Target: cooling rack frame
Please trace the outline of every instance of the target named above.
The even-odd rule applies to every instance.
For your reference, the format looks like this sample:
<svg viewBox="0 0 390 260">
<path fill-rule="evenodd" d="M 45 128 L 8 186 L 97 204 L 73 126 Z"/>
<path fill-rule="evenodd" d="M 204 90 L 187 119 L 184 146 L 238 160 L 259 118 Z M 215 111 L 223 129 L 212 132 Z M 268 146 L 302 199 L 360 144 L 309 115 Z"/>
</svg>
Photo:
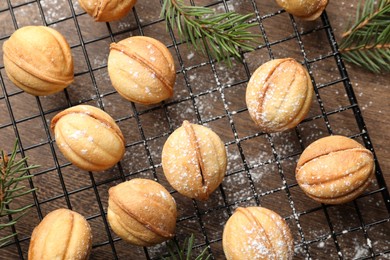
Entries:
<svg viewBox="0 0 390 260">
<path fill-rule="evenodd" d="M 374 259 L 390 253 L 390 248 L 379 251 L 373 246 L 367 229 L 390 221 L 390 216 L 370 223 L 365 223 L 361 209 L 355 200 L 352 204 L 357 213 L 360 225 L 339 231 L 335 230 L 330 217 L 328 205 L 320 205 L 305 211 L 298 210 L 295 206 L 290 190 L 298 185 L 288 182 L 282 165 L 284 160 L 296 158 L 304 148 L 304 141 L 298 128 L 294 130 L 302 150 L 282 157 L 278 152 L 272 135 L 259 132 L 242 136 L 236 128 L 234 116 L 246 112 L 246 108 L 231 110 L 229 106 L 227 91 L 247 82 L 252 72 L 245 59 L 242 65 L 246 74 L 246 79 L 229 84 L 219 82 L 217 63 L 208 53 L 205 62 L 187 66 L 180 47 L 186 44 L 178 39 L 175 31 L 168 27 L 167 33 L 172 41 L 166 46 L 175 53 L 178 60 L 177 74 L 182 75 L 189 95 L 172 100 L 165 101 L 158 105 L 141 109 L 133 103 L 129 103 L 130 115 L 115 119 L 119 123 L 132 118 L 142 139 L 127 144 L 126 148 L 141 146 L 145 149 L 145 157 L 149 164 L 147 167 L 126 173 L 120 162 L 117 166 L 118 175 L 103 181 L 96 180 L 94 173 L 87 173 L 91 184 L 68 192 L 62 170 L 71 164 L 58 162 L 54 139 L 50 132 L 47 116 L 79 103 L 95 102 L 100 108 L 105 109 L 103 98 L 117 93 L 113 89 L 102 94 L 94 72 L 107 66 L 92 66 L 87 45 L 105 39 L 114 42 L 117 35 L 124 34 L 137 30 L 140 35 L 144 35 L 144 29 L 155 24 L 165 22 L 160 18 L 144 23 L 138 13 L 137 6 L 131 11 L 135 22 L 132 27 L 118 32 L 113 31 L 110 23 L 104 23 L 110 35 L 93 39 L 85 40 L 78 19 L 85 12 L 76 12 L 75 1 L 62 0 L 69 4 L 70 15 L 49 23 L 41 0 L 28 0 L 14 5 L 11 0 L 7 0 L 7 5 L 0 13 L 9 12 L 14 29 L 20 27 L 14 10 L 36 4 L 44 26 L 51 26 L 67 20 L 73 21 L 80 43 L 71 45 L 71 49 L 80 48 L 86 62 L 86 70 L 75 73 L 75 77 L 86 75 L 90 77 L 95 93 L 94 97 L 73 101 L 66 89 L 64 93 L 67 103 L 52 109 L 44 109 L 40 97 L 35 98 L 39 113 L 32 116 L 16 119 L 10 99 L 22 95 L 22 91 L 7 88 L 5 81 L 4 67 L 1 65 L 0 83 L 2 94 L 0 101 L 4 102 L 10 117 L 10 123 L 0 125 L 0 130 L 11 126 L 19 144 L 19 154 L 24 157 L 27 151 L 48 145 L 54 160 L 54 167 L 33 173 L 37 176 L 47 174 L 53 171 L 57 172 L 63 194 L 42 200 L 33 192 L 32 199 L 34 206 L 32 210 L 41 220 L 44 216 L 41 205 L 55 200 L 60 197 L 64 198 L 65 206 L 72 209 L 71 196 L 88 189 L 92 189 L 97 201 L 99 213 L 86 216 L 88 222 L 101 217 L 104 224 L 103 231 L 108 238 L 104 241 L 93 244 L 93 251 L 105 246 L 114 260 L 120 258 L 116 246 L 120 239 L 112 235 L 105 216 L 106 210 L 99 191 L 99 186 L 127 180 L 142 172 L 151 171 L 153 179 L 158 180 L 162 177 L 158 173 L 162 164 L 155 163 L 152 149 L 150 143 L 157 139 L 167 137 L 175 128 L 169 108 L 187 102 L 191 104 L 195 123 L 208 124 L 223 118 L 228 121 L 234 138 L 224 143 L 227 147 L 236 145 L 243 168 L 229 172 L 227 176 L 243 174 L 247 180 L 252 196 L 231 202 L 222 183 L 219 189 L 222 204 L 205 209 L 195 200 L 188 204 L 195 210 L 193 215 L 179 217 L 178 223 L 194 219 L 199 223 L 201 241 L 194 246 L 195 250 L 206 247 L 213 258 L 221 258 L 220 251 L 217 256 L 211 245 L 221 242 L 221 238 L 211 238 L 202 217 L 224 209 L 231 216 L 234 207 L 252 199 L 256 205 L 261 205 L 262 197 L 278 192 L 284 192 L 291 207 L 291 214 L 285 218 L 295 224 L 299 238 L 295 243 L 295 248 L 301 257 L 312 258 L 308 245 L 327 240 L 331 241 L 339 259 L 344 258 L 338 236 L 349 232 L 362 231 L 366 241 L 368 253 L 359 259 Z M 320 114 L 306 118 L 302 124 L 320 119 L 324 121 L 328 136 L 334 133 L 328 117 L 344 111 L 352 111 L 359 132 L 348 137 L 362 140 L 366 148 L 375 153 L 345 66 L 342 60 L 335 37 L 326 12 L 320 16 L 321 26 L 302 32 L 293 16 L 288 14 L 294 34 L 275 41 L 270 41 L 263 22 L 286 13 L 281 10 L 261 15 L 257 1 L 249 0 L 256 15 L 250 22 L 258 22 L 258 29 L 263 36 L 264 42 L 255 50 L 266 50 L 271 60 L 275 58 L 273 46 L 289 41 L 296 41 L 302 54 L 303 64 L 308 70 L 315 88 L 316 100 L 320 110 Z M 330 233 L 306 240 L 300 221 L 300 217 L 320 210 L 324 214 Z M 280 187 L 259 192 L 251 171 L 263 165 L 276 164 L 278 174 L 282 183 Z M 260 137 L 268 141 L 272 152 L 272 158 L 254 165 L 248 161 L 242 143 Z M 325 32 L 331 52 L 326 55 L 310 59 L 301 38 L 318 31 Z M 326 109 L 321 97 L 320 90 L 336 84 L 342 84 L 349 100 L 349 104 L 330 111 Z M 322 84 L 317 84 L 311 68 L 314 62 L 334 58 L 340 77 L 333 81 Z M 23 136 L 19 130 L 19 124 L 38 118 L 42 119 L 43 131 L 47 139 L 32 145 L 25 145 Z M 144 133 L 147 126 L 142 123 L 141 116 L 158 111 L 162 113 L 169 125 L 168 130 L 151 137 Z M 197 99 L 212 93 L 218 94 L 223 103 L 223 114 L 204 119 Z M 202 91 L 194 91 L 189 74 L 192 71 L 206 66 L 210 67 L 215 83 L 212 87 Z M 375 156 L 377 189 L 365 193 L 360 197 L 367 197 L 380 194 L 388 214 L 390 213 L 390 196 L 378 161 Z M 25 259 L 26 252 L 20 243 L 29 242 L 30 236 L 18 236 L 1 251 L 14 246 L 20 259 Z M 222 6 L 225 11 L 229 10 L 231 1 L 221 0 L 208 4 L 209 7 Z M 146 259 L 158 259 L 150 249 L 143 247 L 143 253 Z M 31 188 L 36 188 L 33 177 L 28 183 Z M 0 37 L 1 42 L 6 40 L 10 35 Z M 13 226 L 11 232 L 18 232 L 17 227 Z M 242 53 L 244 58 L 248 53 Z"/>
</svg>

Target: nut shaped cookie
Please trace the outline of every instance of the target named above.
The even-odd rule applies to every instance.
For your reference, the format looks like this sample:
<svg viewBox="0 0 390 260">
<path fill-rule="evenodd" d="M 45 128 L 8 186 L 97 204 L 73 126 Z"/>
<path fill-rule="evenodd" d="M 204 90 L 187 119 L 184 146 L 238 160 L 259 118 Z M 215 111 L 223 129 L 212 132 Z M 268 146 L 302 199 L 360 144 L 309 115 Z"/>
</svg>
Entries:
<svg viewBox="0 0 390 260">
<path fill-rule="evenodd" d="M 51 121 L 51 128 L 55 134 L 56 143 L 60 150 L 67 159 L 75 165 L 82 169 L 89 171 L 103 171 L 115 165 L 123 157 L 125 150 L 125 142 L 121 131 L 113 119 L 107 113 L 100 109 L 89 105 L 79 105 L 67 109 L 57 114 Z"/>
<path fill-rule="evenodd" d="M 54 259 L 77 260 L 83 260 L 88 259 L 92 246 L 92 235 L 90 226 L 84 217 L 78 213 L 71 210 L 62 208 L 53 211 L 46 215 L 40 223 L 34 230 L 31 237 L 28 254 L 28 260 L 49 260 Z"/>
<path fill-rule="evenodd" d="M 268 133 L 277 132 L 281 132 L 292 128 L 299 124 L 306 116 L 309 111 L 311 105 L 314 92 L 310 77 L 306 69 L 300 64 L 292 58 L 272 60 L 261 65 L 252 75 L 247 86 L 246 93 L 246 102 L 250 116 L 256 125 L 263 131 Z"/>
<path fill-rule="evenodd" d="M 162 157 L 162 165 L 164 173 L 170 185 L 183 195 L 192 198 L 200 200 L 207 200 L 209 196 L 220 184 L 225 176 L 227 164 L 227 157 L 224 144 L 216 133 L 206 127 L 184 121 L 182 126 L 175 130 L 169 137 L 163 146 Z"/>
<path fill-rule="evenodd" d="M 300 187 L 306 195 L 318 202 L 329 204 L 339 204 L 348 202 L 359 196 L 370 184 L 375 171 L 375 167 L 373 155 L 370 151 L 354 140 L 343 136 L 339 136 L 335 135 L 322 138 L 309 145 L 303 152 L 298 161 L 296 169 L 296 178 Z"/>
<path fill-rule="evenodd" d="M 118 20 L 125 16 L 131 9 L 136 3 L 136 0 L 79 0 L 80 5 L 90 16 L 94 18 L 95 21 L 100 22 L 108 22 Z"/>
<path fill-rule="evenodd" d="M 108 70 L 111 81 L 114 87 L 122 97 L 130 101 L 142 104 L 154 104 L 169 98 L 173 95 L 173 88 L 175 83 L 176 75 L 173 58 L 168 49 L 160 42 L 152 38 L 143 36 L 134 36 L 110 45 L 110 51 L 108 59 Z"/>
<path fill-rule="evenodd" d="M 151 246 L 165 241 L 174 237 L 176 224 L 177 212 L 175 200 L 165 188 L 160 184 L 152 180 L 136 178 L 119 184 L 109 189 L 109 196 L 107 218 L 112 229 L 119 237 L 132 244 L 142 246 Z"/>
<path fill-rule="evenodd" d="M 73 60 L 70 48 L 65 38 L 58 32 L 51 28 L 43 26 L 25 26 L 15 31 L 8 40 L 3 43 L 3 52 L 4 66 L 9 79 L 17 86 L 28 93 L 37 96 L 47 95 L 58 92 L 62 90 L 73 82 L 74 78 L 74 69 Z"/>
<path fill-rule="evenodd" d="M 276 0 L 277 4 L 281 7 L 283 8 L 289 13 L 303 20 L 311 21 L 317 19 L 322 13 L 326 7 L 328 3 L 328 0 Z"/>
<path fill-rule="evenodd" d="M 249 207 L 245 208 L 239 207 L 228 220 L 224 228 L 222 242 L 225 255 L 228 260 L 238 260 L 245 259 L 258 260 L 267 259 L 271 260 L 286 259 L 292 259 L 294 251 L 293 244 L 293 240 L 290 229 L 282 217 L 273 211 L 263 207 Z"/>
</svg>

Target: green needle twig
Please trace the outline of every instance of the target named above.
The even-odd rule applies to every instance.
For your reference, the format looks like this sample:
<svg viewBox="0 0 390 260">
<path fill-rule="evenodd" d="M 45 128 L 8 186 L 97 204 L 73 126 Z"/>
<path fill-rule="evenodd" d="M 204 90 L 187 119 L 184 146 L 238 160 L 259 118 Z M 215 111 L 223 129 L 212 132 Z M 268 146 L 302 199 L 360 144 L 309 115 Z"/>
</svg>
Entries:
<svg viewBox="0 0 390 260">
<path fill-rule="evenodd" d="M 195 237 L 192 233 L 191 236 L 186 238 L 185 239 L 182 245 L 181 245 L 175 240 L 171 240 L 166 243 L 169 256 L 170 257 L 163 257 L 164 260 L 193 260 L 191 259 L 200 260 L 207 260 L 211 258 L 211 255 L 207 254 L 207 247 L 197 256 L 193 256 L 193 251 L 192 251 L 195 239 Z"/>
<path fill-rule="evenodd" d="M 252 51 L 259 43 L 260 35 L 251 33 L 248 29 L 258 24 L 256 23 L 248 23 L 249 19 L 253 17 L 253 14 L 242 15 L 235 12 L 219 13 L 215 13 L 211 8 L 196 6 L 187 6 L 180 0 L 164 0 L 161 13 L 161 17 L 165 17 L 165 19 L 172 29 L 177 28 L 180 39 L 187 42 L 192 45 L 195 50 L 205 55 L 208 53 L 214 59 L 218 61 L 224 60 L 231 65 L 230 56 L 239 60 L 243 59 L 242 58 L 239 50 L 246 51 Z"/>
<path fill-rule="evenodd" d="M 363 1 L 359 1 L 356 17 L 354 24 L 343 34 L 339 49 L 342 55 L 345 60 L 367 69 L 375 73 L 390 71 L 390 0 L 381 0 L 377 1 L 371 0 L 366 0 L 363 5 Z"/>
<path fill-rule="evenodd" d="M 27 213 L 27 209 L 33 206 L 33 204 L 21 207 L 9 208 L 15 198 L 21 197 L 29 194 L 35 190 L 20 185 L 22 181 L 30 178 L 33 176 L 28 174 L 28 171 L 38 167 L 39 166 L 33 165 L 26 167 L 27 157 L 16 162 L 16 156 L 18 148 L 16 140 L 16 142 L 10 157 L 1 150 L 0 167 L 0 218 L 13 215 L 12 219 L 5 223 L 1 222 L 0 225 L 0 230 L 15 225 L 19 219 Z M 0 237 L 0 248 L 8 244 L 9 240 L 17 234 L 13 233 L 4 237 Z"/>
</svg>

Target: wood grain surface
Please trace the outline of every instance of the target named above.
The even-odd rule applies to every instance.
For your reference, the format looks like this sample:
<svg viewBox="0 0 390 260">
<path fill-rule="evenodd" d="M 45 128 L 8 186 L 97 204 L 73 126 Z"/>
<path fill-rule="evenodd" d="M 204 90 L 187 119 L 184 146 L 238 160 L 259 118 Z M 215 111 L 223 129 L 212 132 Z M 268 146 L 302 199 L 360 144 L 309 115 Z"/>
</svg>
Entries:
<svg viewBox="0 0 390 260">
<path fill-rule="evenodd" d="M 304 259 L 309 255 L 314 259 L 336 259 L 341 256 L 345 259 L 367 259 L 384 252 L 375 259 L 390 259 L 390 226 L 389 215 L 381 194 L 376 192 L 378 185 L 375 180 L 365 195 L 353 202 L 337 206 L 323 206 L 307 198 L 296 184 L 294 173 L 296 162 L 304 147 L 321 137 L 329 135 L 329 130 L 336 134 L 356 137 L 356 141 L 363 142 L 346 92 L 326 32 L 320 19 L 312 22 L 296 21 L 292 23 L 288 14 L 284 12 L 272 1 L 231 0 L 225 3 L 228 8 L 241 13 L 253 12 L 253 2 L 263 18 L 263 28 L 271 45 L 269 50 L 265 45 L 253 52 L 245 54 L 246 67 L 237 61 L 231 69 L 221 63 L 210 65 L 208 58 L 195 53 L 184 44 L 173 45 L 172 36 L 166 32 L 165 24 L 159 17 L 160 5 L 158 0 L 139 1 L 132 12 L 124 19 L 109 24 L 95 22 L 81 9 L 76 0 L 0 0 L 0 46 L 19 27 L 27 25 L 48 25 L 60 31 L 71 45 L 75 63 L 75 82 L 64 91 L 50 96 L 37 98 L 22 92 L 11 83 L 4 70 L 2 50 L 0 50 L 0 147 L 9 151 L 18 135 L 29 164 L 40 164 L 40 168 L 31 172 L 36 193 L 15 200 L 15 206 L 37 203 L 16 226 L 18 240 L 0 250 L 0 259 L 26 259 L 31 231 L 47 213 L 59 207 L 69 207 L 85 216 L 92 228 L 94 246 L 91 259 L 136 259 L 145 259 L 145 251 L 151 259 L 157 259 L 166 252 L 165 244 L 145 249 L 127 244 L 118 238 L 110 229 L 105 218 L 109 188 L 127 179 L 138 177 L 156 179 L 170 191 L 176 200 L 178 207 L 177 238 L 181 239 L 194 232 L 197 253 L 207 244 L 215 259 L 224 259 L 221 240 L 224 223 L 237 207 L 259 205 L 272 209 L 285 218 L 293 234 L 295 246 L 295 259 Z M 244 94 L 249 75 L 260 65 L 269 60 L 271 50 L 273 58 L 292 57 L 303 63 L 303 48 L 321 99 L 314 100 L 308 118 L 294 130 L 268 135 L 259 132 L 252 122 L 246 109 Z M 161 166 L 161 151 L 168 134 L 181 125 L 184 119 L 211 127 L 226 144 L 229 162 L 227 174 L 220 188 L 205 202 L 196 202 L 185 198 L 173 190 L 165 179 Z M 135 105 L 121 98 L 111 85 L 106 68 L 110 42 L 141 34 L 156 38 L 168 46 L 174 57 L 178 73 L 173 98 L 164 103 L 153 106 Z M 84 172 L 71 165 L 59 151 L 49 128 L 51 119 L 61 110 L 80 103 L 84 103 L 102 107 L 116 120 L 126 139 L 126 153 L 118 166 L 103 172 Z M 376 75 L 346 63 L 348 74 L 386 182 L 390 183 L 389 125 L 390 117 L 389 74 Z M 326 10 L 337 41 L 356 12 L 357 1 L 331 1 Z M 194 1 L 199 5 L 211 4 L 216 10 L 223 11 L 226 6 L 216 1 Z M 9 234 L 12 230 L 8 228 L 0 231 L 0 236 Z M 300 32 L 301 42 L 297 39 L 295 31 Z M 262 33 L 257 26 L 253 33 Z M 326 119 L 322 111 L 329 113 Z"/>
</svg>

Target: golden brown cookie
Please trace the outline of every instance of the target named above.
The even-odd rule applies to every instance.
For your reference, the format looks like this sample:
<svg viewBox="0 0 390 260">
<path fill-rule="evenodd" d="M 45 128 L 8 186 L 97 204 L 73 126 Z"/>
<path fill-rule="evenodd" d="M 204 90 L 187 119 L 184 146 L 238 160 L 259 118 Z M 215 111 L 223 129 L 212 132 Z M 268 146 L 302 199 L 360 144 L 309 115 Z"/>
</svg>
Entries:
<svg viewBox="0 0 390 260">
<path fill-rule="evenodd" d="M 369 186 L 375 171 L 375 166 L 372 153 L 357 142 L 347 137 L 335 135 L 319 139 L 308 146 L 303 152 L 298 161 L 296 169 L 296 178 L 299 185 L 306 195 L 319 202 L 329 204 L 339 204 L 349 202 L 357 197 Z"/>
<path fill-rule="evenodd" d="M 100 22 L 108 22 L 118 20 L 128 14 L 132 7 L 136 4 L 137 0 L 79 0 L 80 5 L 90 16 L 94 18 L 95 21 Z"/>
<path fill-rule="evenodd" d="M 74 78 L 74 69 L 73 60 L 70 48 L 65 38 L 58 32 L 52 28 L 41 26 L 26 26 L 15 31 L 8 40 L 3 43 L 3 55 L 5 70 L 10 80 L 17 86 L 26 92 L 33 95 L 40 96 L 47 95 L 61 91 L 73 82 Z"/>
<path fill-rule="evenodd" d="M 304 20 L 308 20 L 309 21 L 317 19 L 322 13 L 326 7 L 328 3 L 328 0 L 276 0 L 277 4 L 281 7 L 285 9 L 287 12 L 295 16 Z"/>
<path fill-rule="evenodd" d="M 310 77 L 306 69 L 300 64 L 292 58 L 270 60 L 262 65 L 252 74 L 246 90 L 246 102 L 249 113 L 255 124 L 263 131 L 268 133 L 285 131 L 298 125 L 306 116 L 309 111 L 312 101 L 312 97 L 314 92 Z"/>
<path fill-rule="evenodd" d="M 110 52 L 108 60 L 108 70 L 111 81 L 114 87 L 122 97 L 133 102 L 144 104 L 154 104 L 169 98 L 173 95 L 173 88 L 175 83 L 176 75 L 173 58 L 168 49 L 160 42 L 152 38 L 143 36 L 134 36 L 110 45 Z"/>
<path fill-rule="evenodd" d="M 88 259 L 92 246 L 92 235 L 90 226 L 83 216 L 71 210 L 62 208 L 53 211 L 48 214 L 33 231 L 29 247 L 28 256 L 28 260 L 48 260 L 55 259 L 78 260 L 83 260 Z"/>
<path fill-rule="evenodd" d="M 75 165 L 82 169 L 90 171 L 100 171 L 105 170 L 115 165 L 123 157 L 125 150 L 125 142 L 121 131 L 113 119 L 107 113 L 100 109 L 89 105 L 79 105 L 67 109 L 59 113 L 52 119 L 51 128 L 55 134 L 56 143 L 60 150 L 67 159 Z"/>
<path fill-rule="evenodd" d="M 175 231 L 177 213 L 175 200 L 165 188 L 160 184 L 152 180 L 144 179 L 132 179 L 132 180 L 121 183 L 109 189 L 109 197 L 107 218 L 112 229 L 119 237 L 132 244 L 142 246 L 151 246 L 165 241 L 174 237 Z"/>
<path fill-rule="evenodd" d="M 260 207 L 249 207 L 245 208 L 239 207 L 229 219 L 224 228 L 222 242 L 225 255 L 228 260 L 234 260 L 249 259 L 253 260 L 272 259 L 292 259 L 294 252 L 292 235 L 287 223 L 275 212 L 266 208 Z"/>
<path fill-rule="evenodd" d="M 164 145 L 162 153 L 162 165 L 164 173 L 171 186 L 184 196 L 201 200 L 206 200 L 209 196 L 220 184 L 225 176 L 227 163 L 227 157 L 224 144 L 216 133 L 209 128 L 184 121 L 182 126 L 175 130 L 169 137 Z"/>
</svg>

